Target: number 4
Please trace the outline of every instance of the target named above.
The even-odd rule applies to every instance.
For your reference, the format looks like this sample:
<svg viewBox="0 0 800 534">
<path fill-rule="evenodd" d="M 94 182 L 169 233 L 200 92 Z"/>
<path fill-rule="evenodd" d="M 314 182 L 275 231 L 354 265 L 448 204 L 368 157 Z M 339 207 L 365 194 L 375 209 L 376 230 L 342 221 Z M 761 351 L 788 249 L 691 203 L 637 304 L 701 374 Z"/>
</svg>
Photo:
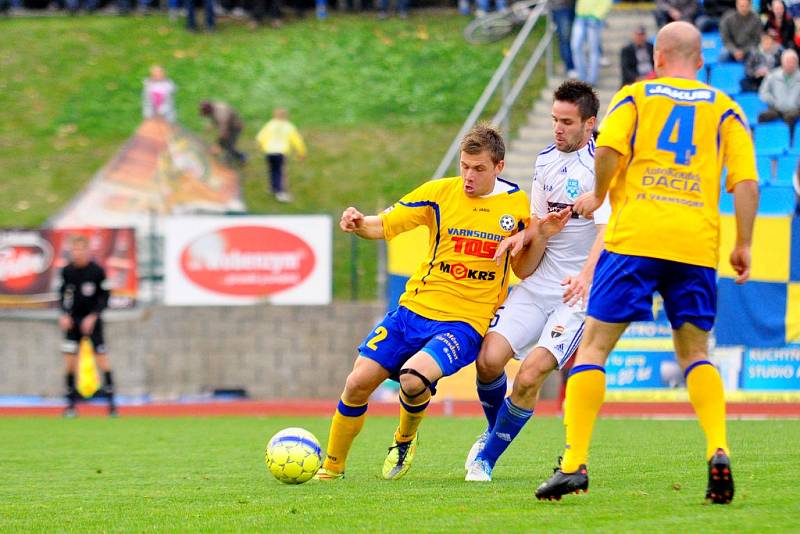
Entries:
<svg viewBox="0 0 800 534">
<path fill-rule="evenodd" d="M 675 153 L 675 163 L 682 165 L 689 165 L 692 156 L 696 155 L 696 145 L 692 144 L 693 136 L 695 113 L 695 107 L 687 105 L 675 105 L 667 119 L 657 139 L 657 149 L 665 151 Z M 675 140 L 672 139 L 676 129 L 677 133 Z"/>
</svg>

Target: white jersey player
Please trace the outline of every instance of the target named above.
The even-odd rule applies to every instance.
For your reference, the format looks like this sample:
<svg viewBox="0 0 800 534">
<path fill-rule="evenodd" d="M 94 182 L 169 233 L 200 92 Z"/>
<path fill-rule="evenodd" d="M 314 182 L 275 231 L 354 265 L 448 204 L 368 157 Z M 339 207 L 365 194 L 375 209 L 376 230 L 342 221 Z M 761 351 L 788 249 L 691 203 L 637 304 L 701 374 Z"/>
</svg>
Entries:
<svg viewBox="0 0 800 534">
<path fill-rule="evenodd" d="M 510 248 L 514 273 L 524 281 L 513 288 L 509 297 L 500 308 L 485 337 L 476 364 L 478 378 L 477 389 L 488 423 L 488 430 L 480 436 L 470 451 L 466 465 L 468 481 L 490 481 L 494 464 L 532 415 L 542 383 L 550 372 L 565 365 L 579 345 L 585 317 L 586 300 L 596 264 L 603 247 L 603 234 L 611 211 L 607 203 L 594 213 L 594 219 L 580 218 L 570 209 L 577 196 L 594 190 L 594 148 L 593 135 L 599 103 L 593 88 L 584 82 L 569 79 L 555 91 L 552 112 L 555 143 L 539 153 L 536 161 L 531 198 L 531 226 L 525 231 L 505 240 L 498 248 L 497 259 Z M 514 356 L 524 360 L 514 383 L 512 394 L 506 399 L 505 365 Z"/>
</svg>

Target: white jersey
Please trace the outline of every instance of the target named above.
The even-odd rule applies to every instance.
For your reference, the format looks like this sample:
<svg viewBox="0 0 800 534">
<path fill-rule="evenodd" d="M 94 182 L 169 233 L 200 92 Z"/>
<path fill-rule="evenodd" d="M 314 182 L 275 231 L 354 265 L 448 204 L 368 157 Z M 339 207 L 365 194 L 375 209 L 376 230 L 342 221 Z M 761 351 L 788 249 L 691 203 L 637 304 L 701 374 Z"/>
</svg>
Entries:
<svg viewBox="0 0 800 534">
<path fill-rule="evenodd" d="M 594 191 L 595 184 L 594 163 L 595 141 L 591 138 L 587 145 L 576 151 L 567 153 L 559 151 L 554 144 L 539 153 L 536 160 L 531 197 L 531 213 L 538 218 L 544 217 L 548 212 L 557 211 L 573 205 L 578 196 L 584 193 Z M 583 267 L 597 235 L 595 225 L 607 225 L 610 215 L 610 206 L 607 197 L 599 209 L 595 211 L 593 220 L 573 215 L 562 231 L 549 239 L 541 262 L 533 274 L 521 283 L 541 297 L 562 298 L 564 289 L 560 284 L 565 277 L 576 275 Z"/>
</svg>

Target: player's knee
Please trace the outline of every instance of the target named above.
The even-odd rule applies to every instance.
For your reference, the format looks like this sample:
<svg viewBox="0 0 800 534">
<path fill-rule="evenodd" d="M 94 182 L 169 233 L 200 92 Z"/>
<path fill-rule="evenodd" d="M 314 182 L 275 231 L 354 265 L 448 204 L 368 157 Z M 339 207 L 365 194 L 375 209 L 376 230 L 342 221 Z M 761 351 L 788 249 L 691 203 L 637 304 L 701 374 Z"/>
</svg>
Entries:
<svg viewBox="0 0 800 534">
<path fill-rule="evenodd" d="M 555 362 L 549 354 L 545 355 L 541 354 L 533 354 L 525 361 L 518 374 L 515 380 L 515 390 L 517 385 L 529 392 L 537 393 L 547 377 L 552 371 L 556 367 Z"/>
<path fill-rule="evenodd" d="M 487 343 L 482 348 L 476 361 L 476 369 L 478 380 L 484 383 L 488 383 L 493 381 L 500 377 L 504 370 L 509 358 L 501 351 L 491 343 Z"/>
<path fill-rule="evenodd" d="M 344 395 L 350 402 L 363 403 L 367 402 L 371 393 L 368 381 L 359 373 L 353 370 L 348 376 L 345 383 L 345 388 Z"/>
<path fill-rule="evenodd" d="M 401 389 L 405 394 L 407 396 L 411 398 L 416 397 L 424 393 L 428 389 L 428 385 L 424 383 L 422 379 L 414 374 L 410 373 L 404 373 L 399 376 L 399 380 Z"/>
</svg>

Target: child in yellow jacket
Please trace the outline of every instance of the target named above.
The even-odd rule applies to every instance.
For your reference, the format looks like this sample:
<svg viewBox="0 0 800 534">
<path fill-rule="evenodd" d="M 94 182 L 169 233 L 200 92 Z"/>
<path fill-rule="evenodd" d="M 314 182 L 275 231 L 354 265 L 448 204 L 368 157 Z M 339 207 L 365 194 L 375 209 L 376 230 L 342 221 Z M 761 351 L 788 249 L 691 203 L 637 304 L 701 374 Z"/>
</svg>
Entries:
<svg viewBox="0 0 800 534">
<path fill-rule="evenodd" d="M 287 156 L 294 153 L 300 161 L 306 157 L 306 146 L 296 127 L 288 119 L 288 113 L 286 109 L 276 107 L 273 111 L 273 118 L 265 124 L 256 137 L 258 143 L 265 156 L 271 184 L 272 191 L 277 201 L 282 202 L 289 202 L 293 199 L 286 187 L 287 179 L 285 169 Z"/>
</svg>

